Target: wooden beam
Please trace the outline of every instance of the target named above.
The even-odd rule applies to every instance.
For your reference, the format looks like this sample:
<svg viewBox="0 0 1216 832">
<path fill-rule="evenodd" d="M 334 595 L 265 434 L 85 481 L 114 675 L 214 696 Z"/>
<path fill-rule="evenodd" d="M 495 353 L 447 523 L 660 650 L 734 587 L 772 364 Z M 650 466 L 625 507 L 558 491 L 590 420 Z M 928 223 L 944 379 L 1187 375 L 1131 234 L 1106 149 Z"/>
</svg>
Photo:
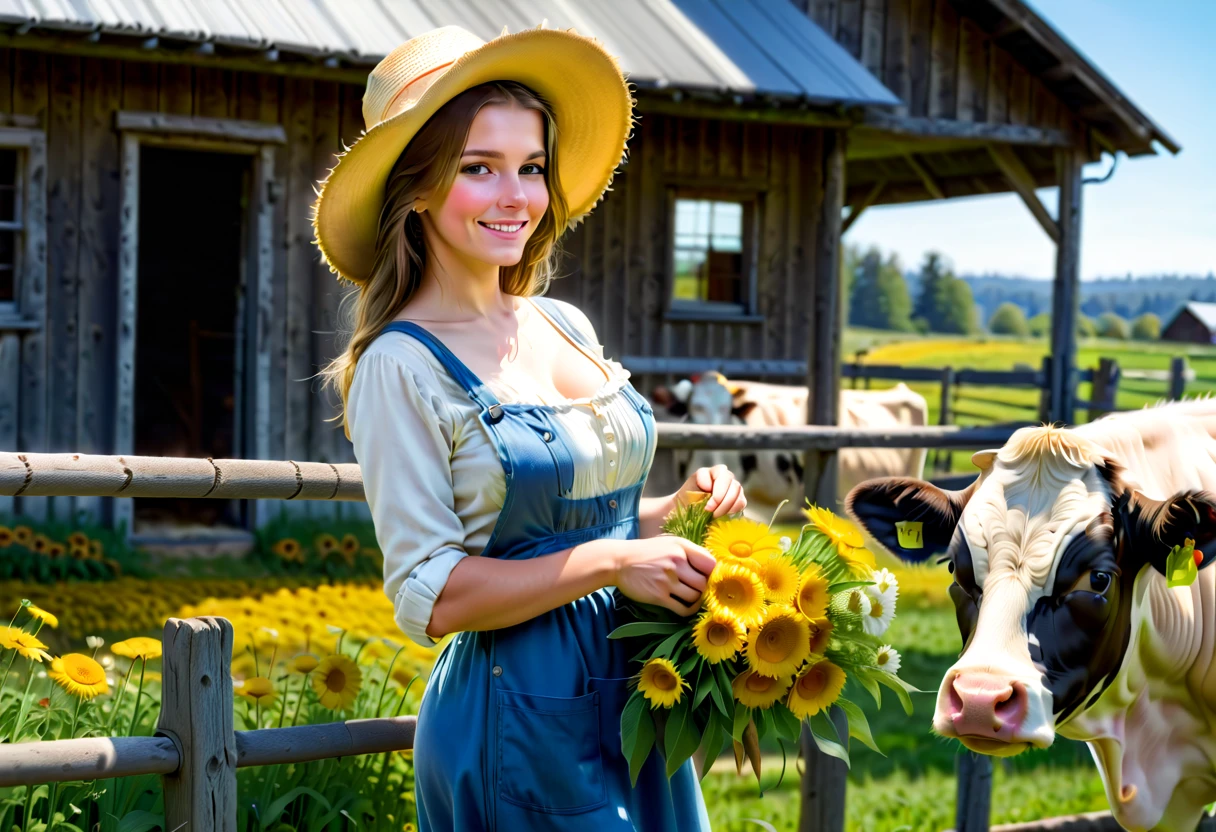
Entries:
<svg viewBox="0 0 1216 832">
<path fill-rule="evenodd" d="M 879 180 L 863 198 L 850 205 L 850 215 L 842 222 L 841 235 L 845 234 L 860 217 L 879 197 L 887 184 L 886 180 Z"/>
<path fill-rule="evenodd" d="M 1035 193 L 1034 179 L 1011 147 L 1002 145 L 988 145 L 989 152 L 997 166 L 1051 239 L 1058 244 L 1061 238 L 1060 230 L 1057 224 Z"/>
<path fill-rule="evenodd" d="M 1048 377 L 1050 393 L 1048 417 L 1052 421 L 1067 424 L 1073 424 L 1076 399 L 1076 320 L 1079 308 L 1080 282 L 1079 268 L 1082 194 L 1082 172 L 1084 157 L 1080 149 L 1060 150 L 1057 155 L 1059 190 L 1059 231 L 1052 308 L 1051 350 Z"/>
<path fill-rule="evenodd" d="M 1053 147 L 1069 146 L 1075 143 L 1066 131 L 1060 129 L 1011 124 L 996 124 L 981 122 L 963 122 L 951 119 L 944 119 L 902 116 L 874 108 L 868 108 L 863 111 L 859 126 L 897 135 L 929 139 L 957 139 Z"/>
<path fill-rule="evenodd" d="M 854 119 L 838 111 L 830 109 L 822 110 L 774 106 L 772 101 L 750 105 L 727 96 L 718 100 L 700 98 L 673 98 L 670 92 L 663 94 L 648 93 L 644 89 L 635 91 L 636 109 L 638 113 L 761 123 L 786 124 L 832 128 L 844 128 L 854 125 Z"/>
<path fill-rule="evenodd" d="M 916 159 L 914 154 L 905 154 L 904 159 L 909 166 L 913 171 L 921 180 L 925 188 L 934 199 L 944 199 L 945 195 L 940 186 L 934 177 L 920 161 Z"/>
<path fill-rule="evenodd" d="M 115 113 L 115 126 L 118 131 L 136 131 L 146 133 L 196 136 L 261 144 L 286 144 L 286 133 L 282 125 L 235 119 L 209 118 L 166 114 L 157 112 L 137 112 L 120 110 Z"/>
</svg>

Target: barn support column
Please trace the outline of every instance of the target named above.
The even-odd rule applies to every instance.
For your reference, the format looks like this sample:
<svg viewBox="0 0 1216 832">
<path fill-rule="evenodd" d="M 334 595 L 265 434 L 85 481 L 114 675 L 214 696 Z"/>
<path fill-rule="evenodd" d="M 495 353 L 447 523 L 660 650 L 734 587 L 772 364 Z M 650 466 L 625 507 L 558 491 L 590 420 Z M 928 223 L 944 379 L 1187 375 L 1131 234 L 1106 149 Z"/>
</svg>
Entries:
<svg viewBox="0 0 1216 832">
<path fill-rule="evenodd" d="M 1073 424 L 1076 399 L 1076 357 L 1077 351 L 1076 324 L 1079 308 L 1079 273 L 1082 190 L 1082 170 L 1085 159 L 1080 148 L 1067 148 L 1057 152 L 1056 162 L 1059 185 L 1059 203 L 1057 224 L 1059 232 L 1053 293 L 1050 368 L 1049 378 L 1050 390 L 1049 420 L 1065 424 Z"/>
<path fill-rule="evenodd" d="M 813 301 L 810 321 L 807 370 L 808 424 L 837 425 L 839 415 L 841 346 L 841 288 L 839 271 L 844 191 L 846 137 L 844 131 L 824 131 L 822 200 L 818 213 L 818 232 L 815 240 Z M 841 760 L 821 753 L 805 726 L 800 740 L 806 765 L 801 786 L 800 832 L 843 832 L 847 768 Z M 813 503 L 835 509 L 837 496 L 837 452 L 807 451 L 804 479 L 805 494 Z M 833 721 L 842 737 L 848 737 L 842 713 L 834 708 Z"/>
</svg>

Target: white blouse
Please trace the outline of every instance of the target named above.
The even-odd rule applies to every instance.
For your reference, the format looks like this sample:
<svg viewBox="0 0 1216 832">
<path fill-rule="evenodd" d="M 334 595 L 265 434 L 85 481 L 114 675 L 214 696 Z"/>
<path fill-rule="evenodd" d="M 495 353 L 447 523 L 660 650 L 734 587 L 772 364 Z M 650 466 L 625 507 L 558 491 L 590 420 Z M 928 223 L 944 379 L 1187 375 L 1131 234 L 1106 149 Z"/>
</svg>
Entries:
<svg viewBox="0 0 1216 832">
<path fill-rule="evenodd" d="M 480 410 L 427 347 L 413 337 L 392 330 L 376 338 L 359 359 L 346 404 L 351 435 L 384 564 L 385 592 L 394 603 L 397 624 L 408 637 L 426 647 L 437 643 L 426 634 L 434 604 L 459 560 L 482 552 L 496 524 L 505 496 L 505 475 L 487 427 L 477 418 Z M 641 417 L 621 391 L 630 375 L 618 362 L 607 360 L 587 318 L 574 306 L 557 300 L 567 318 L 596 349 L 577 347 L 606 370 L 608 377 L 592 397 L 555 400 L 524 374 L 483 380 L 501 403 L 535 402 L 550 406 L 573 446 L 575 478 L 568 498 L 579 499 L 600 495 L 641 481 L 655 451 Z M 537 304 L 530 307 L 562 331 Z"/>
</svg>

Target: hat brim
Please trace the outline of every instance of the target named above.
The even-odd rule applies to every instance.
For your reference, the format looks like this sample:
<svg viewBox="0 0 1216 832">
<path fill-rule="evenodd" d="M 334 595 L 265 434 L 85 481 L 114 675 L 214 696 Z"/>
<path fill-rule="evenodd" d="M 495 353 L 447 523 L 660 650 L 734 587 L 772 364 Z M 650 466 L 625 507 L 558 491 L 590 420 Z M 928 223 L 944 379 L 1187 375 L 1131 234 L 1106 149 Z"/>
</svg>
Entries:
<svg viewBox="0 0 1216 832">
<path fill-rule="evenodd" d="M 616 60 L 592 39 L 562 30 L 534 29 L 500 36 L 464 54 L 424 93 L 413 107 L 372 127 L 343 155 L 322 185 L 314 213 L 315 240 L 331 270 L 346 280 L 361 284 L 371 276 L 378 226 L 388 178 L 399 156 L 430 117 L 455 96 L 475 86 L 503 79 L 523 84 L 541 95 L 553 107 L 560 150 L 557 176 L 568 202 L 572 222 L 589 212 L 602 197 L 623 157 L 632 122 L 632 99 Z"/>
</svg>

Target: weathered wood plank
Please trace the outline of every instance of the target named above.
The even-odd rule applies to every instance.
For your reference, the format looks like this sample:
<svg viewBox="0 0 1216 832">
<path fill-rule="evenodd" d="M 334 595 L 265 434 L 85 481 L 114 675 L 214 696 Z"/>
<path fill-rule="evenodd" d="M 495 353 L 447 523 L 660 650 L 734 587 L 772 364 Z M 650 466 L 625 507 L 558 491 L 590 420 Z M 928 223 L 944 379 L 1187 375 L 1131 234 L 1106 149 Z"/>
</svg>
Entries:
<svg viewBox="0 0 1216 832">
<path fill-rule="evenodd" d="M 112 382 L 114 374 L 111 362 L 115 343 L 118 225 L 120 163 L 119 136 L 111 127 L 112 113 L 120 106 L 122 94 L 122 64 L 110 59 L 87 59 L 84 64 L 82 166 L 78 268 L 80 279 L 79 314 L 79 374 L 76 440 L 74 450 L 91 454 L 107 452 L 113 436 Z M 80 497 L 76 505 L 102 521 L 103 504 L 98 498 Z"/>
<path fill-rule="evenodd" d="M 910 93 L 908 102 L 910 114 L 914 116 L 925 116 L 929 114 L 930 83 L 932 56 L 932 29 L 934 10 L 934 0 L 909 0 L 909 83 Z"/>
<path fill-rule="evenodd" d="M 808 450 L 831 451 L 855 447 L 880 448 L 955 448 L 998 447 L 1004 444 L 1016 429 L 1030 423 L 984 426 L 931 426 L 878 430 L 819 425 L 759 429 L 743 425 L 701 425 L 690 423 L 667 422 L 656 425 L 659 448 L 692 448 L 714 450 Z M 823 505 L 832 505 L 836 499 L 834 491 L 829 502 Z M 0 476 L 0 487 L 4 487 L 6 480 Z"/>
<path fill-rule="evenodd" d="M 137 327 L 140 166 L 140 149 L 138 137 L 125 133 L 121 138 L 120 153 L 121 175 L 120 181 L 119 254 L 114 394 L 115 398 L 113 452 L 118 455 L 131 455 L 134 451 L 136 331 Z M 119 500 L 112 505 L 112 516 L 116 525 L 125 523 L 130 531 L 134 505 L 128 500 Z"/>
<path fill-rule="evenodd" d="M 233 76 L 231 71 L 209 66 L 198 66 L 194 72 L 194 115 L 206 118 L 224 119 L 230 116 L 230 101 L 233 97 L 230 87 Z"/>
<path fill-rule="evenodd" d="M 18 441 L 19 415 L 21 335 L 14 332 L 0 333 L 0 449 L 7 451 L 19 451 Z M 0 514 L 9 515 L 13 513 L 15 504 L 12 495 L 0 496 Z"/>
<path fill-rule="evenodd" d="M 605 237 L 604 246 L 604 267 L 603 296 L 601 302 L 601 322 L 597 330 L 597 337 L 610 354 L 620 351 L 624 340 L 625 305 L 628 292 L 626 265 L 626 228 L 625 209 L 632 183 L 629 171 L 622 171 L 613 182 L 613 189 L 595 210 L 601 215 Z"/>
<path fill-rule="evenodd" d="M 1062 239 L 1059 226 L 1035 193 L 1035 180 L 1012 147 L 998 144 L 989 144 L 988 148 L 993 160 L 1044 230 L 1053 241 L 1057 243 Z"/>
<path fill-rule="evenodd" d="M 643 120 L 640 126 L 640 176 L 638 220 L 639 226 L 638 244 L 643 252 L 640 294 L 641 312 L 641 336 L 638 348 L 642 353 L 653 354 L 658 351 L 661 326 L 659 319 L 665 306 L 666 238 L 668 231 L 668 220 L 663 209 L 666 202 L 660 179 L 662 161 L 663 123 L 652 118 Z"/>
<path fill-rule="evenodd" d="M 1004 124 L 1009 122 L 1009 88 L 1012 59 L 1008 53 L 993 42 L 990 46 L 989 63 L 987 121 L 992 124 Z"/>
<path fill-rule="evenodd" d="M 44 135 L 36 134 L 26 152 L 23 185 L 25 193 L 26 223 L 20 291 L 20 305 L 23 316 L 38 323 L 40 328 L 29 332 L 22 338 L 19 443 L 23 449 L 48 450 L 47 414 L 47 248 L 46 231 L 47 209 L 47 143 Z M 46 55 L 19 49 L 13 56 L 13 113 L 44 126 L 49 103 Z M 45 498 L 21 498 L 14 506 L 16 510 L 35 519 L 45 518 L 48 506 Z"/>
<path fill-rule="evenodd" d="M 315 167 L 314 82 L 288 78 L 285 86 L 284 117 L 289 140 L 284 151 L 286 162 L 286 281 L 282 320 L 284 328 L 283 384 L 284 396 L 272 406 L 272 417 L 281 423 L 282 435 L 272 435 L 271 448 L 283 447 L 284 458 L 303 459 L 309 451 L 310 398 L 307 379 L 312 373 L 312 326 L 315 248 L 312 244 L 311 206 L 314 199 Z M 327 92 L 331 99 L 336 97 L 336 92 L 330 84 Z M 274 366 L 271 371 L 277 375 L 281 368 Z"/>
<path fill-rule="evenodd" d="M 838 0 L 836 14 L 836 27 L 835 38 L 838 43 L 855 58 L 860 58 L 862 51 L 862 11 L 863 0 Z"/>
<path fill-rule="evenodd" d="M 761 339 L 760 348 L 753 351 L 754 356 L 766 358 L 786 358 L 785 313 L 787 276 L 791 267 L 790 198 L 789 172 L 792 156 L 794 127 L 776 126 L 772 130 L 769 151 L 770 190 L 766 196 L 767 209 L 764 224 L 763 251 L 768 253 L 759 277 L 758 296 L 761 300 L 760 314 L 782 324 L 765 326 L 762 333 L 755 333 Z"/>
<path fill-rule="evenodd" d="M 956 118 L 963 122 L 985 122 L 987 114 L 988 73 L 990 40 L 981 27 L 970 17 L 962 17 L 960 21 L 959 40 L 958 101 Z"/>
<path fill-rule="evenodd" d="M 1 745 L 0 750 L 0 787 L 33 786 L 56 782 L 70 782 L 154 774 L 170 774 L 179 766 L 179 755 L 170 737 L 98 737 Z"/>
<path fill-rule="evenodd" d="M 878 180 L 861 199 L 850 203 L 850 215 L 843 221 L 841 233 L 845 234 L 861 216 L 878 198 L 887 184 L 887 180 Z"/>
<path fill-rule="evenodd" d="M 904 156 L 904 160 L 921 181 L 929 195 L 935 199 L 944 199 L 945 195 L 935 176 L 928 169 L 923 162 L 913 154 L 909 153 Z"/>
<path fill-rule="evenodd" d="M 861 21 L 861 38 L 860 61 L 875 77 L 882 78 L 884 63 L 884 48 L 886 13 L 886 0 L 864 0 Z"/>
<path fill-rule="evenodd" d="M 162 135 L 191 136 L 264 144 L 283 144 L 287 141 L 285 129 L 279 124 L 243 121 L 237 119 L 171 115 L 149 112 L 122 110 L 115 113 L 115 127 L 121 131 L 130 130 Z"/>
<path fill-rule="evenodd" d="M 48 128 L 48 162 L 49 170 L 48 235 L 53 244 L 49 250 L 48 355 L 52 371 L 48 377 L 50 450 L 71 451 L 77 439 L 78 319 L 79 279 L 78 256 L 81 189 L 81 58 L 69 56 L 53 56 L 50 61 L 50 114 Z M 71 517 L 76 502 L 71 497 L 53 501 L 50 510 L 59 517 Z"/>
<path fill-rule="evenodd" d="M 1076 322 L 1080 296 L 1080 273 L 1079 269 L 1084 153 L 1079 149 L 1057 150 L 1057 173 L 1059 184 L 1059 210 L 1056 269 L 1053 291 L 1052 320 L 1058 323 L 1052 327 L 1049 382 L 1051 386 L 1049 419 L 1065 424 L 1073 424 L 1075 417 L 1076 388 L 1073 377 L 1076 369 Z"/>
<path fill-rule="evenodd" d="M 902 115 L 907 113 L 911 92 L 909 64 L 911 57 L 911 0 L 887 0 L 883 78 L 885 84 L 903 103 L 895 112 Z"/>
<path fill-rule="evenodd" d="M 951 0 L 936 0 L 931 41 L 930 86 L 928 105 L 930 116 L 953 119 L 957 112 L 957 84 L 958 66 L 959 16 Z"/>
<path fill-rule="evenodd" d="M 132 62 L 123 63 L 123 101 L 122 105 L 124 109 L 142 111 L 156 111 L 159 103 L 159 70 L 157 64 L 148 62 Z"/>
<path fill-rule="evenodd" d="M 13 87 L 15 80 L 13 67 L 15 50 L 7 49 L 0 49 L 0 113 L 11 116 L 13 112 Z"/>
<path fill-rule="evenodd" d="M 158 105 L 157 109 L 163 113 L 188 117 L 194 115 L 194 68 L 186 64 L 163 64 L 159 66 L 160 74 Z"/>
<path fill-rule="evenodd" d="M 806 4 L 808 15 L 831 37 L 836 38 L 836 13 L 839 0 L 809 0 Z"/>
<path fill-rule="evenodd" d="M 162 706 L 157 732 L 174 738 L 180 751 L 180 764 L 176 771 L 163 777 L 165 821 L 169 828 L 236 832 L 237 806 L 236 770 L 237 754 L 233 724 L 233 690 L 230 672 L 233 632 L 231 624 L 222 618 L 168 619 L 163 634 Z"/>
<path fill-rule="evenodd" d="M 1012 65 L 1009 92 L 1009 112 L 1008 119 L 1011 124 L 1025 125 L 1029 123 L 1030 115 L 1030 87 L 1031 77 L 1025 68 L 1015 61 Z"/>
</svg>

